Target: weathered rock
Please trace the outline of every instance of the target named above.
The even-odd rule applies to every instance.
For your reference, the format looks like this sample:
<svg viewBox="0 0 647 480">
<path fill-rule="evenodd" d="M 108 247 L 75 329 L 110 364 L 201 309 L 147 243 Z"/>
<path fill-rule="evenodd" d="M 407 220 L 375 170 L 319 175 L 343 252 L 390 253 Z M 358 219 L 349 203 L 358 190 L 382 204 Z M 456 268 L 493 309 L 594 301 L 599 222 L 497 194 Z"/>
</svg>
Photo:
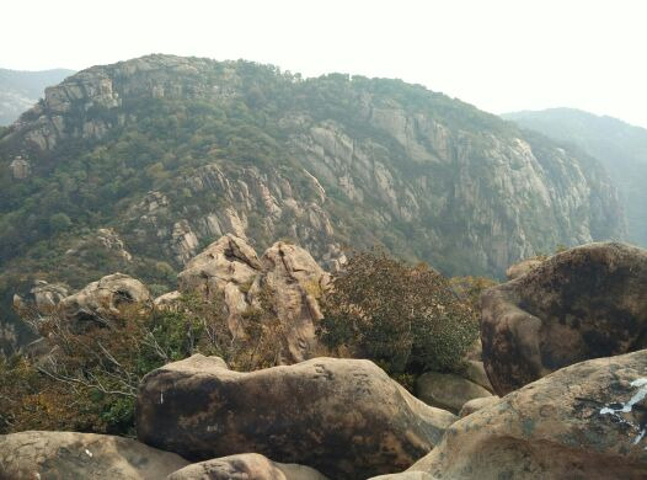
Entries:
<svg viewBox="0 0 647 480">
<path fill-rule="evenodd" d="M 464 404 L 470 400 L 477 398 L 493 396 L 492 394 L 484 388 L 477 384 L 457 375 L 432 372 L 427 372 L 419 377 L 416 382 L 416 396 L 425 403 L 432 406 L 448 410 L 454 413 L 458 413 Z"/>
<path fill-rule="evenodd" d="M 362 479 L 368 476 L 402 470 L 426 453 L 439 441 L 444 431 L 456 418 L 451 413 L 428 406 L 413 397 L 370 361 L 319 358 L 289 366 L 282 366 L 246 373 L 227 370 L 219 358 L 195 355 L 188 359 L 167 365 L 150 373 L 143 379 L 137 401 L 136 418 L 138 438 L 147 444 L 175 452 L 192 460 L 203 460 L 241 453 L 256 452 L 280 462 L 308 465 L 335 479 Z"/>
<path fill-rule="evenodd" d="M 496 393 L 501 396 L 562 367 L 587 359 L 619 354 L 647 347 L 647 251 L 636 247 L 617 243 L 594 243 L 557 254 L 522 277 L 487 290 L 482 296 L 482 313 L 481 332 L 485 367 Z"/>
<path fill-rule="evenodd" d="M 242 239 L 230 234 L 215 242 L 188 263 L 186 269 L 179 274 L 179 290 L 184 293 L 196 292 L 207 300 L 222 299 L 228 313 L 228 322 L 231 333 L 240 338 L 245 336 L 247 329 L 242 315 L 251 309 L 263 306 L 268 300 L 281 325 L 284 338 L 283 359 L 287 362 L 297 362 L 311 357 L 316 344 L 315 325 L 322 317 L 318 299 L 329 280 L 329 276 L 304 249 L 284 242 L 277 242 L 259 259 L 253 249 Z"/>
<path fill-rule="evenodd" d="M 478 411 L 458 421 L 449 428 L 441 444 L 407 471 L 422 471 L 442 479 L 497 479 L 501 478 L 599 480 L 612 478 L 637 479 L 647 478 L 647 439 L 645 435 L 645 412 L 647 408 L 647 349 L 620 356 L 586 361 L 560 370 L 508 395 L 492 406 Z"/>
<path fill-rule="evenodd" d="M 31 296 L 26 299 L 16 294 L 13 298 L 13 308 L 19 311 L 26 309 L 33 309 L 44 314 L 51 312 L 61 301 L 69 295 L 69 287 L 61 283 L 49 283 L 43 280 L 36 280 L 33 287 L 30 291 Z"/>
<path fill-rule="evenodd" d="M 142 282 L 127 275 L 118 273 L 103 277 L 98 281 L 90 283 L 82 290 L 63 299 L 59 304 L 62 314 L 70 322 L 72 327 L 81 330 L 87 326 L 87 322 L 103 322 L 122 315 L 128 309 L 141 313 L 151 310 L 153 304 L 153 300 L 147 288 Z"/>
<path fill-rule="evenodd" d="M 533 269 L 541 265 L 544 261 L 537 259 L 528 259 L 520 262 L 509 267 L 506 271 L 506 276 L 508 280 L 512 280 L 524 275 Z"/>
<path fill-rule="evenodd" d="M 158 480 L 188 464 L 185 460 L 175 454 L 158 450 L 129 439 L 113 436 L 71 432 L 29 431 L 0 436 L 0 479 L 5 480 L 36 479 L 83 479 L 102 478 L 114 480 Z"/>
<path fill-rule="evenodd" d="M 325 480 L 327 478 L 315 470 L 304 466 L 293 464 L 284 464 L 273 462 L 260 454 L 248 453 L 209 460 L 184 467 L 168 476 L 166 480 L 228 480 L 232 479 L 259 480 Z"/>
<path fill-rule="evenodd" d="M 251 303 L 260 304 L 263 293 L 269 294 L 285 334 L 286 356 L 291 362 L 300 361 L 311 357 L 316 344 L 315 326 L 323 317 L 320 307 L 317 301 L 329 282 L 329 275 L 317 264 L 309 253 L 300 247 L 282 242 L 277 242 L 265 252 L 261 259 L 263 265 L 264 275 L 255 282 L 250 292 Z"/>
<path fill-rule="evenodd" d="M 462 407 L 459 412 L 459 417 L 462 418 L 484 408 L 486 408 L 496 403 L 501 399 L 497 396 L 490 396 L 488 397 L 482 397 L 473 399 L 466 402 Z"/>
<path fill-rule="evenodd" d="M 490 392 L 493 392 L 493 388 L 487 376 L 483 362 L 481 361 L 468 360 L 466 363 L 465 371 L 461 372 L 461 376 L 471 381 L 484 388 Z"/>
</svg>

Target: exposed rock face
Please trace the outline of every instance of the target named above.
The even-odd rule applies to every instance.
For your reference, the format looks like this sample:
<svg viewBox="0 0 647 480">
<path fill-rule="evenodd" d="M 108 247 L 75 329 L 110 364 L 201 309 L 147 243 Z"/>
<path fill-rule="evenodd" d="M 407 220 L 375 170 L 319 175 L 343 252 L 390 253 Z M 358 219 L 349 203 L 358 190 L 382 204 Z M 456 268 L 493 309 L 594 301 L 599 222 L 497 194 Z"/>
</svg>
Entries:
<svg viewBox="0 0 647 480">
<path fill-rule="evenodd" d="M 196 292 L 207 300 L 222 299 L 227 310 L 230 331 L 237 336 L 245 335 L 245 327 L 241 314 L 255 307 L 261 307 L 269 300 L 275 313 L 281 324 L 285 339 L 285 360 L 290 361 L 300 361 L 310 356 L 315 344 L 315 326 L 322 316 L 317 300 L 330 278 L 306 251 L 299 247 L 281 242 L 275 244 L 265 252 L 260 260 L 256 253 L 244 240 L 230 234 L 215 242 L 188 263 L 186 269 L 179 274 L 179 290 L 184 293 Z"/>
<path fill-rule="evenodd" d="M 508 268 L 505 273 L 508 280 L 513 280 L 527 273 L 542 264 L 542 260 L 534 259 L 528 259 L 513 265 Z"/>
<path fill-rule="evenodd" d="M 37 311 L 45 313 L 49 312 L 65 298 L 69 295 L 69 286 L 59 283 L 49 283 L 43 280 L 35 280 L 34 287 L 30 290 L 31 298 L 26 300 L 16 294 L 14 297 L 14 308 L 19 309 L 27 307 L 35 308 Z"/>
<path fill-rule="evenodd" d="M 86 322 L 107 320 L 120 316 L 125 308 L 134 308 L 140 311 L 146 311 L 152 308 L 153 300 L 146 286 L 138 280 L 122 273 L 117 273 L 103 277 L 98 281 L 91 283 L 80 291 L 63 299 L 60 303 L 61 312 L 74 328 L 84 330 Z"/>
<path fill-rule="evenodd" d="M 600 480 L 609 478 L 642 479 L 647 477 L 647 443 L 645 436 L 645 411 L 647 404 L 647 349 L 630 354 L 587 361 L 565 368 L 508 395 L 492 406 L 478 411 L 453 424 L 446 433 L 441 444 L 408 470 L 426 472 L 435 478 L 452 479 L 499 479 L 503 478 Z"/>
<path fill-rule="evenodd" d="M 466 402 L 476 398 L 493 396 L 489 391 L 477 384 L 457 375 L 433 372 L 429 372 L 420 376 L 416 382 L 416 396 L 425 403 L 432 406 L 448 410 L 454 413 L 458 413 Z"/>
<path fill-rule="evenodd" d="M 201 460 L 253 451 L 277 461 L 307 465 L 334 479 L 363 479 L 368 476 L 402 470 L 426 453 L 439 441 L 444 431 L 456 418 L 452 413 L 427 406 L 413 397 L 371 362 L 363 360 L 347 360 L 318 358 L 290 366 L 283 366 L 247 373 L 234 372 L 224 368 L 222 359 L 195 355 L 189 359 L 169 364 L 148 374 L 142 382 L 137 401 L 136 418 L 138 439 L 148 444 L 178 453 L 188 459 Z"/>
<path fill-rule="evenodd" d="M 31 173 L 31 167 L 28 161 L 21 156 L 17 156 L 11 163 L 9 166 L 10 167 L 13 178 L 17 180 L 23 180 L 29 177 Z"/>
<path fill-rule="evenodd" d="M 175 472 L 167 477 L 167 480 L 228 480 L 232 479 L 261 480 L 326 480 L 326 477 L 315 470 L 301 465 L 276 463 L 259 454 L 249 453 L 214 459 L 190 465 Z"/>
<path fill-rule="evenodd" d="M 484 362 L 488 375 L 497 394 L 501 396 L 560 368 L 586 359 L 619 354 L 647 347 L 647 251 L 627 245 L 615 243 L 596 243 L 566 251 L 554 256 L 522 277 L 487 290 L 482 297 L 482 315 L 481 332 Z"/>
<path fill-rule="evenodd" d="M 0 436 L 0 479 L 7 480 L 30 479 L 79 479 L 102 478 L 118 480 L 159 480 L 189 463 L 175 454 L 161 451 L 142 444 L 133 440 L 114 436 L 69 432 L 57 432 L 29 431 Z"/>
</svg>

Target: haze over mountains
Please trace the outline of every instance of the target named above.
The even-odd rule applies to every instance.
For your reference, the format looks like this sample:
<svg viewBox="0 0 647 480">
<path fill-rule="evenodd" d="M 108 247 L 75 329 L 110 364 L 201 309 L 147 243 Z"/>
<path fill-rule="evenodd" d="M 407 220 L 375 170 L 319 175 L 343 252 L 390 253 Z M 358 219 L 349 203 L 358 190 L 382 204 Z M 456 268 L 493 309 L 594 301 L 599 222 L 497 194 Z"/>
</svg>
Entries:
<svg viewBox="0 0 647 480">
<path fill-rule="evenodd" d="M 644 211 L 647 203 L 647 130 L 607 116 L 599 116 L 575 109 L 560 108 L 541 111 L 527 111 L 505 114 L 504 118 L 514 121 L 522 127 L 540 132 L 557 141 L 576 147 L 600 160 L 618 187 L 627 219 L 629 240 L 641 246 L 647 246 L 647 216 Z"/>
<path fill-rule="evenodd" d="M 4 69 L 0 68 L 0 126 L 8 125 L 12 123 L 25 111 L 30 108 L 43 96 L 45 88 L 58 83 L 68 76 L 74 73 L 74 70 L 59 69 L 29 72 Z"/>
<path fill-rule="evenodd" d="M 0 138 L 0 259 L 3 265 L 0 288 L 5 309 L 14 291 L 29 289 L 35 277 L 66 281 L 76 288 L 107 273 L 122 271 L 143 278 L 161 292 L 174 287 L 176 272 L 206 244 L 228 232 L 246 238 L 260 251 L 282 237 L 301 244 L 329 268 L 335 265 L 345 247 L 364 248 L 380 243 L 401 259 L 424 260 L 448 275 L 500 275 L 513 262 L 566 245 L 625 236 L 625 220 L 615 186 L 598 161 L 582 152 L 529 132 L 457 100 L 402 81 L 335 74 L 307 80 L 274 67 L 242 61 L 228 62 L 160 55 L 153 55 L 112 65 L 92 67 L 47 90 L 46 99 L 28 111 Z"/>
</svg>

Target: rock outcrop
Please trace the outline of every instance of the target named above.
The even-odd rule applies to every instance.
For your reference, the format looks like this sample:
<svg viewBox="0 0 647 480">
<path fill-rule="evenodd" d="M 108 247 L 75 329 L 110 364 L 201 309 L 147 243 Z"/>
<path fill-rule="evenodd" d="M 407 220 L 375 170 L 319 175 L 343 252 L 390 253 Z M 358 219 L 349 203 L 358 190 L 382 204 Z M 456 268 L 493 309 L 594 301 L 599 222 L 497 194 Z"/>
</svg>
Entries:
<svg viewBox="0 0 647 480">
<path fill-rule="evenodd" d="M 494 480 L 504 478 L 532 480 L 563 479 L 599 480 L 613 478 L 635 480 L 647 478 L 647 444 L 645 418 L 647 407 L 647 349 L 629 354 L 586 361 L 560 370 L 504 397 L 494 405 L 478 411 L 454 423 L 446 432 L 442 442 L 424 458 L 414 464 L 407 472 L 425 472 L 434 478 Z M 395 475 L 393 480 L 411 478 Z"/>
<path fill-rule="evenodd" d="M 84 433 L 66 432 L 29 431 L 0 436 L 0 479 L 5 480 L 38 479 L 84 479 L 103 478 L 113 480 L 161 480 L 169 474 L 188 465 L 187 461 L 175 454 L 158 450 L 129 439 L 113 436 Z"/>
<path fill-rule="evenodd" d="M 559 253 L 516 280 L 489 289 L 482 295 L 482 314 L 481 333 L 485 368 L 497 394 L 502 396 L 555 370 L 586 359 L 620 354 L 647 347 L 647 250 L 618 243 L 595 243 Z"/>
<path fill-rule="evenodd" d="M 312 468 L 294 464 L 283 464 L 274 462 L 259 454 L 249 453 L 220 458 L 192 464 L 177 471 L 168 476 L 166 480 L 229 480 L 234 479 L 257 480 L 328 480 L 324 476 Z"/>
<path fill-rule="evenodd" d="M 242 453 L 255 452 L 279 462 L 307 465 L 334 479 L 363 479 L 368 476 L 402 470 L 426 453 L 440 440 L 444 431 L 456 418 L 451 413 L 428 406 L 416 399 L 369 361 L 319 358 L 289 366 L 283 366 L 247 373 L 234 372 L 225 368 L 221 359 L 196 355 L 188 359 L 169 364 L 150 373 L 142 381 L 137 401 L 136 417 L 138 440 L 156 447 L 175 452 L 190 460 L 203 460 Z"/>
<path fill-rule="evenodd" d="M 153 300 L 147 288 L 142 282 L 127 275 L 119 273 L 115 273 L 104 277 L 97 281 L 89 284 L 80 291 L 61 300 L 59 304 L 60 312 L 73 329 L 82 331 L 87 327 L 88 322 L 101 323 L 122 315 L 128 309 L 133 309 L 132 312 L 144 313 L 152 308 Z"/>
<path fill-rule="evenodd" d="M 329 281 L 329 276 L 303 248 L 282 242 L 277 242 L 265 252 L 260 260 L 252 247 L 242 239 L 230 234 L 216 241 L 189 262 L 186 267 L 179 275 L 179 288 L 181 293 L 196 293 L 206 300 L 222 300 L 227 311 L 229 330 L 236 338 L 246 335 L 246 326 L 242 315 L 258 307 L 272 312 L 280 322 L 284 342 L 283 357 L 288 362 L 301 361 L 312 356 L 315 346 L 315 325 L 323 317 L 317 301 Z"/>
<path fill-rule="evenodd" d="M 416 379 L 416 397 L 429 405 L 440 408 L 445 409 L 457 414 L 466 402 L 478 398 L 493 396 L 490 392 L 481 386 L 463 377 L 453 374 L 448 374 L 433 372 L 427 372 Z"/>
</svg>

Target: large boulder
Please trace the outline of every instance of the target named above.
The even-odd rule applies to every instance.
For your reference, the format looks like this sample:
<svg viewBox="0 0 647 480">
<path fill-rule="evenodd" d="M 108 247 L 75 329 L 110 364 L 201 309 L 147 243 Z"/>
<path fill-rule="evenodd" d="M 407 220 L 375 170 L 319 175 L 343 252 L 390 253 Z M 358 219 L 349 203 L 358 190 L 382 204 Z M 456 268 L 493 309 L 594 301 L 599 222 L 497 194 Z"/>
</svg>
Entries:
<svg viewBox="0 0 647 480">
<path fill-rule="evenodd" d="M 61 300 L 59 304 L 59 308 L 62 315 L 75 330 L 83 330 L 93 324 L 103 324 L 111 319 L 118 318 L 127 313 L 143 314 L 149 312 L 153 307 L 153 299 L 148 289 L 142 282 L 127 275 L 119 273 L 115 273 L 104 277 L 97 281 L 90 283 L 80 291 Z"/>
<path fill-rule="evenodd" d="M 425 403 L 432 406 L 448 410 L 454 413 L 458 413 L 465 403 L 473 399 L 493 396 L 490 392 L 481 386 L 467 379 L 457 375 L 434 372 L 427 372 L 416 379 L 416 396 Z"/>
<path fill-rule="evenodd" d="M 544 261 L 539 259 L 533 258 L 535 259 L 530 259 L 524 260 L 507 268 L 505 273 L 508 280 L 512 280 L 518 278 L 522 276 L 541 265 Z"/>
<path fill-rule="evenodd" d="M 402 470 L 433 448 L 445 430 L 457 417 L 446 411 L 427 406 L 407 392 L 371 361 L 318 358 L 289 366 L 280 366 L 248 373 L 235 372 L 227 369 L 220 358 L 195 355 L 189 359 L 169 364 L 150 373 L 143 379 L 137 401 L 136 418 L 138 438 L 147 444 L 177 453 L 188 459 L 196 461 L 249 452 L 257 452 L 279 462 L 307 465 L 334 479 L 363 479 L 368 476 Z"/>
<path fill-rule="evenodd" d="M 169 474 L 188 465 L 187 461 L 175 454 L 161 451 L 142 444 L 134 440 L 114 436 L 71 432 L 29 431 L 0 436 L 0 479 L 5 480 L 34 479 L 81 479 L 102 478 L 114 480 L 158 480 L 164 478 Z"/>
<path fill-rule="evenodd" d="M 435 478 L 450 479 L 558 479 L 591 480 L 615 478 L 630 480 L 647 478 L 647 427 L 646 423 L 647 399 L 647 349 L 620 356 L 586 361 L 560 370 L 508 395 L 493 405 L 477 411 L 453 424 L 447 431 L 441 443 L 425 457 L 413 465 L 407 472 L 423 471 Z"/>
<path fill-rule="evenodd" d="M 311 468 L 294 464 L 285 464 L 273 462 L 262 455 L 253 453 L 248 453 L 215 459 L 193 464 L 183 468 L 169 475 L 166 480 L 229 480 L 234 479 L 257 480 L 327 480 L 325 476 Z"/>
<path fill-rule="evenodd" d="M 204 251 L 191 260 L 179 275 L 179 291 L 186 294 L 198 293 L 206 301 L 222 301 L 226 311 L 229 331 L 237 338 L 245 338 L 249 329 L 244 314 L 260 309 L 271 310 L 278 320 L 282 334 L 281 360 L 288 364 L 312 357 L 317 349 L 315 331 L 317 322 L 323 317 L 317 300 L 329 281 L 329 275 L 321 269 L 309 253 L 300 247 L 282 242 L 277 242 L 258 259 L 255 251 L 241 238 L 228 234 L 212 244 Z M 164 306 L 168 308 L 168 299 L 160 299 Z"/>
<path fill-rule="evenodd" d="M 485 368 L 496 393 L 502 396 L 555 370 L 586 359 L 616 355 L 647 347 L 647 250 L 619 243 L 594 243 L 557 254 L 519 278 L 488 290 L 481 296 L 482 312 L 481 333 Z"/>
</svg>

